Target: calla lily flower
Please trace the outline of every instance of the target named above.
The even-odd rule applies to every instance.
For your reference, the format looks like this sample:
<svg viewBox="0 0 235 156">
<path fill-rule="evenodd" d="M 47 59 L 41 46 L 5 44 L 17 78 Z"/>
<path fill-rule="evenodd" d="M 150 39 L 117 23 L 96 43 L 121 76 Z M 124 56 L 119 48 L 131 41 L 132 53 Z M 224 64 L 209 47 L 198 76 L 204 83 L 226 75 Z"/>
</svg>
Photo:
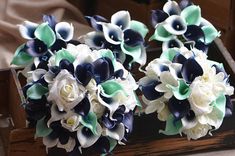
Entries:
<svg viewBox="0 0 235 156">
<path fill-rule="evenodd" d="M 192 41 L 195 42 L 191 48 L 191 46 L 187 47 L 190 50 L 196 48 L 203 51 L 207 53 L 208 48 L 207 47 L 215 38 L 220 36 L 220 34 L 211 23 L 207 21 L 201 17 L 201 10 L 199 6 L 194 5 L 191 1 L 187 0 L 181 0 L 179 4 L 175 1 L 167 1 L 163 7 L 163 10 L 153 10 L 151 16 L 152 24 L 155 29 L 155 33 L 151 36 L 150 40 L 156 40 L 164 42 L 167 42 L 173 38 L 178 39 L 183 43 L 187 43 Z"/>
<path fill-rule="evenodd" d="M 66 22 L 59 22 L 61 23 L 57 23 L 55 26 L 55 31 L 58 39 L 63 39 L 61 40 L 67 41 L 71 40 L 73 37 L 74 28 L 73 25 Z"/>
<path fill-rule="evenodd" d="M 38 25 L 39 24 L 35 23 L 29 21 L 25 21 L 22 25 L 19 25 L 19 31 L 22 37 L 29 40 L 34 39 L 35 37 L 34 33 Z"/>
<path fill-rule="evenodd" d="M 120 61 L 125 67 L 129 69 L 132 63 L 136 62 L 140 64 L 140 65 L 144 65 L 146 61 L 146 52 L 144 46 L 144 38 L 148 31 L 147 27 L 142 23 L 137 21 L 131 20 L 129 12 L 125 11 L 120 11 L 112 15 L 110 24 L 106 21 L 102 20 L 101 21 L 97 20 L 93 20 L 93 17 L 89 17 L 91 26 L 92 26 L 98 31 L 88 33 L 88 34 L 83 36 L 85 43 L 96 49 L 105 48 L 111 49 L 115 54 L 116 59 Z M 98 28 L 97 30 L 97 26 L 99 26 L 102 25 L 102 29 Z M 92 22 L 96 21 L 96 24 L 93 24 Z M 96 16 L 101 20 L 100 16 Z"/>
</svg>

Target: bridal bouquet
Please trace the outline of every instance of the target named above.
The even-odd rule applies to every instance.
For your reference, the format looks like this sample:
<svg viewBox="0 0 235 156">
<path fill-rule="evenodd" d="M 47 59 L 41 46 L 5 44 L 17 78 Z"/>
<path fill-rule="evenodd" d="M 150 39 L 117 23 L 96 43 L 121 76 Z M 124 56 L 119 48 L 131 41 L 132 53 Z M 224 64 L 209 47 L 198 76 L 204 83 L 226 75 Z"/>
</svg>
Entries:
<svg viewBox="0 0 235 156">
<path fill-rule="evenodd" d="M 207 52 L 208 46 L 215 38 L 220 36 L 220 34 L 212 24 L 201 16 L 201 10 L 199 6 L 195 5 L 189 0 L 181 0 L 179 4 L 175 1 L 169 1 L 163 6 L 163 10 L 152 10 L 151 20 L 152 24 L 155 29 L 155 32 L 149 40 L 155 40 L 163 42 L 162 47 L 163 51 L 169 48 L 179 47 L 178 48 L 185 46 L 189 49 L 194 48 Z"/>
<path fill-rule="evenodd" d="M 36 126 L 36 132 L 35 137 L 43 137 L 43 143 L 48 148 L 55 147 L 62 148 L 72 155 L 82 151 L 82 149 L 94 146 L 98 147 L 99 151 L 105 154 L 111 152 L 118 142 L 118 144 L 125 144 L 128 136 L 132 131 L 133 117 L 134 109 L 139 103 L 134 92 L 138 87 L 132 75 L 125 69 L 121 63 L 117 62 L 111 50 L 102 48 L 98 50 L 91 49 L 88 45 L 79 43 L 78 41 L 73 40 L 73 25 L 66 22 L 59 22 L 58 24 L 53 16 L 43 16 L 43 23 L 38 24 L 27 21 L 23 24 L 19 26 L 20 34 L 28 41 L 16 50 L 12 63 L 16 65 L 25 67 L 22 72 L 27 79 L 27 83 L 23 88 L 23 92 L 27 102 L 23 104 L 25 109 L 30 126 Z"/>
<path fill-rule="evenodd" d="M 133 63 L 137 63 L 141 65 L 141 66 L 145 65 L 146 61 L 146 54 L 145 41 L 144 39 L 148 31 L 147 27 L 142 23 L 136 20 L 132 20 L 128 11 L 119 11 L 112 15 L 110 22 L 102 16 L 97 15 L 90 17 L 86 17 L 90 25 L 96 30 L 87 34 L 82 37 L 87 45 L 95 49 L 99 49 L 106 48 L 110 49 L 114 54 L 117 60 L 123 64 L 126 69 L 131 69 Z"/>
<path fill-rule="evenodd" d="M 145 112 L 146 114 L 157 112 L 159 120 L 167 122 L 165 130 L 160 130 L 161 133 L 168 135 L 182 134 L 182 133 L 187 135 L 188 139 L 197 139 L 206 135 L 212 131 L 218 129 L 221 125 L 225 116 L 232 114 L 232 104 L 229 96 L 233 95 L 234 89 L 229 83 L 229 77 L 225 71 L 222 64 L 208 59 L 206 54 L 195 48 L 189 50 L 185 47 L 179 48 L 171 48 L 161 54 L 160 58 L 155 59 L 148 64 L 145 71 L 146 76 L 140 79 L 139 84 L 143 94 L 143 100 L 147 105 Z"/>
</svg>

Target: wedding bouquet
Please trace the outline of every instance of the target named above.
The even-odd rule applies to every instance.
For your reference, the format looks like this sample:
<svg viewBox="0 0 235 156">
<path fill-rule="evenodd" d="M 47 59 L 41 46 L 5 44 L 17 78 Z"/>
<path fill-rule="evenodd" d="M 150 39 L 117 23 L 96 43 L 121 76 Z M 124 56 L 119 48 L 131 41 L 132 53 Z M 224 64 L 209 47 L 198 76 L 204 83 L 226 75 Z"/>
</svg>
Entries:
<svg viewBox="0 0 235 156">
<path fill-rule="evenodd" d="M 162 47 L 163 52 L 169 48 L 173 48 L 175 47 L 180 48 L 184 46 L 190 50 L 191 48 L 195 48 L 202 51 L 207 52 L 208 46 L 215 38 L 220 36 L 220 34 L 212 24 L 201 16 L 201 9 L 199 6 L 195 5 L 189 0 L 181 0 L 179 4 L 175 1 L 169 1 L 163 6 L 163 10 L 153 10 L 152 12 L 151 19 L 152 25 L 155 29 L 155 33 L 151 36 L 150 40 L 155 40 L 163 42 Z"/>
<path fill-rule="evenodd" d="M 187 135 L 188 139 L 197 139 L 204 136 L 214 130 L 218 129 L 221 125 L 225 116 L 232 114 L 232 104 L 229 96 L 233 95 L 234 89 L 229 83 L 229 75 L 226 73 L 222 64 L 208 59 L 206 54 L 195 48 L 189 50 L 185 47 L 179 48 L 171 48 L 161 54 L 160 58 L 154 59 L 147 65 L 145 74 L 147 75 L 139 80 L 139 84 L 143 94 L 143 100 L 147 105 L 145 112 L 146 114 L 157 112 L 159 120 L 166 122 L 166 127 L 164 131 L 160 130 L 161 133 L 168 135 L 182 134 L 182 133 Z"/>
<path fill-rule="evenodd" d="M 90 17 L 88 15 L 87 19 L 90 25 L 96 30 L 87 34 L 82 37 L 87 45 L 95 49 L 99 49 L 106 48 L 110 49 L 114 54 L 117 60 L 123 64 L 126 69 L 131 69 L 133 63 L 137 63 L 141 65 L 141 66 L 145 65 L 146 61 L 146 50 L 144 42 L 144 39 L 148 31 L 147 27 L 142 23 L 136 20 L 132 20 L 128 11 L 118 11 L 117 13 L 113 14 L 111 18 L 111 22 L 101 16 L 97 15 Z"/>
<path fill-rule="evenodd" d="M 48 148 L 55 147 L 62 148 L 72 155 L 82 151 L 82 149 L 94 146 L 98 147 L 99 151 L 105 154 L 111 152 L 118 142 L 120 144 L 125 144 L 128 136 L 132 131 L 134 109 L 138 105 L 140 105 L 136 96 L 135 91 L 138 87 L 132 75 L 125 69 L 121 63 L 117 62 L 111 50 L 102 48 L 99 50 L 92 50 L 88 45 L 80 43 L 73 39 L 73 25 L 66 22 L 59 22 L 58 24 L 53 16 L 43 16 L 43 23 L 38 24 L 27 21 L 18 27 L 23 38 L 27 39 L 27 42 L 18 48 L 11 63 L 25 68 L 22 72 L 27 79 L 27 83 L 23 88 L 23 92 L 27 102 L 23 104 L 27 117 L 31 127 L 36 127 L 36 132 L 35 137 L 43 137 L 43 143 Z"/>
</svg>

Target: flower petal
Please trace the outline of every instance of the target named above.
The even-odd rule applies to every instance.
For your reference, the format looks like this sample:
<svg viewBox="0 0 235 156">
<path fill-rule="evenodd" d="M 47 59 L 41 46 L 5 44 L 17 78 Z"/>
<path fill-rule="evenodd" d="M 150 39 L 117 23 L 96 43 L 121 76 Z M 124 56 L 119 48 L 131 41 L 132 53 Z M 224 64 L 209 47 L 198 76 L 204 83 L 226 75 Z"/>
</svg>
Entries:
<svg viewBox="0 0 235 156">
<path fill-rule="evenodd" d="M 86 97 L 74 107 L 74 111 L 78 114 L 82 116 L 87 116 L 90 110 L 90 106 L 91 108 L 90 103 L 90 102 L 88 98 Z"/>
<path fill-rule="evenodd" d="M 39 24 L 28 21 L 25 21 L 22 25 L 19 25 L 19 31 L 22 37 L 29 40 L 35 38 L 34 33 L 38 25 Z"/>
<path fill-rule="evenodd" d="M 83 126 L 81 126 L 78 128 L 77 135 L 78 140 L 82 148 L 86 148 L 92 146 L 99 138 L 101 134 L 102 130 L 101 126 L 98 123 L 97 126 L 97 135 L 95 135 L 87 128 Z"/>
<path fill-rule="evenodd" d="M 170 15 L 180 15 L 181 9 L 179 7 L 177 2 L 173 1 L 168 1 L 163 7 L 163 11 L 169 14 Z"/>
<path fill-rule="evenodd" d="M 171 48 L 179 48 L 183 47 L 183 43 L 179 40 L 176 38 L 170 40 L 169 41 L 163 42 L 162 47 L 162 51 L 164 52 Z"/>
<path fill-rule="evenodd" d="M 200 7 L 195 5 L 193 5 L 186 7 L 183 11 L 182 9 L 181 16 L 182 17 L 183 17 L 188 25 L 195 25 L 199 26 L 201 21 L 201 9 Z"/>
<path fill-rule="evenodd" d="M 51 15 L 43 15 L 43 22 L 47 23 L 45 22 L 47 22 L 52 29 L 54 30 L 56 23 L 57 23 L 56 20 L 55 16 Z"/>
<path fill-rule="evenodd" d="M 172 89 L 172 91 L 175 97 L 179 100 L 184 100 L 188 98 L 191 92 L 190 87 L 189 89 L 189 85 L 188 85 L 182 80 L 180 80 L 179 83 L 178 87 L 171 87 Z"/>
<path fill-rule="evenodd" d="M 170 16 L 166 19 L 164 24 L 163 27 L 170 33 L 174 35 L 181 35 L 185 33 L 187 29 L 187 25 L 185 20 L 180 16 L 176 15 L 171 15 L 173 16 Z"/>
<path fill-rule="evenodd" d="M 130 15 L 128 11 L 120 11 L 116 12 L 116 13 L 112 15 L 111 19 L 111 23 L 116 25 L 118 26 L 123 30 L 127 29 L 130 25 L 130 19 L 131 21 Z"/>
<path fill-rule="evenodd" d="M 72 152 L 75 147 L 76 143 L 75 139 L 71 137 L 69 137 L 69 139 L 67 143 L 65 144 L 61 144 L 60 141 L 57 145 L 58 148 L 61 148 L 66 150 L 66 152 Z"/>
<path fill-rule="evenodd" d="M 180 131 L 182 127 L 182 124 L 180 120 L 175 122 L 175 120 L 173 116 L 174 115 L 170 115 L 167 120 L 166 122 L 166 126 L 165 130 L 159 130 L 159 133 L 162 133 L 166 135 L 174 135 L 179 134 Z"/>
<path fill-rule="evenodd" d="M 107 23 L 109 21 L 107 19 L 103 17 L 98 15 L 95 15 L 91 17 L 90 16 L 86 16 L 86 18 L 89 24 L 97 31 L 103 31 L 102 26 L 101 22 L 102 23 L 103 22 Z"/>
<path fill-rule="evenodd" d="M 195 113 L 191 110 L 189 110 L 189 112 L 185 115 L 187 116 L 184 116 L 181 120 L 183 128 L 184 129 L 190 129 L 194 127 L 198 122 L 196 119 Z"/>
<path fill-rule="evenodd" d="M 151 13 L 151 22 L 153 27 L 155 28 L 157 24 L 161 23 L 162 22 L 168 18 L 169 16 L 167 13 L 161 10 L 152 10 Z"/>
<path fill-rule="evenodd" d="M 45 45 L 46 43 L 47 47 L 51 47 L 54 43 L 56 41 L 56 37 L 54 32 L 51 27 L 47 24 L 49 23 L 43 23 L 39 25 L 36 29 L 34 33 L 35 37 L 39 40 L 41 40 Z"/>
<path fill-rule="evenodd" d="M 205 35 L 205 44 L 209 44 L 210 43 L 213 41 L 214 41 L 214 39 L 220 36 L 220 32 L 217 31 L 214 26 L 210 25 L 206 26 L 203 26 L 202 29 Z"/>
<path fill-rule="evenodd" d="M 149 30 L 148 29 L 146 25 L 141 22 L 133 20 L 132 19 L 130 25 L 130 29 L 131 29 L 138 32 L 142 35 L 143 38 L 145 38 Z"/>
<path fill-rule="evenodd" d="M 163 51 L 163 52 L 160 57 L 160 59 L 165 59 L 166 60 L 173 61 L 174 57 L 178 54 L 179 54 L 179 49 L 177 48 L 169 48 L 171 49 L 167 49 L 167 51 Z"/>
<path fill-rule="evenodd" d="M 27 41 L 26 46 L 26 50 L 28 54 L 34 57 L 38 57 L 44 55 L 47 51 L 47 45 L 43 42 L 37 39 L 33 39 L 35 40 L 31 40 Z"/>
<path fill-rule="evenodd" d="M 119 45 L 123 39 L 124 34 L 123 33 L 121 29 L 121 28 L 116 25 L 108 23 L 104 23 L 102 24 L 104 36 L 106 40 L 110 43 L 115 45 Z"/>
<path fill-rule="evenodd" d="M 136 46 L 144 43 L 144 39 L 140 33 L 131 29 L 126 29 L 124 32 L 124 40 L 125 44 L 129 46 L 134 47 Z"/>
<path fill-rule="evenodd" d="M 192 0 L 181 0 L 179 4 L 180 9 L 182 10 L 189 6 L 193 5 L 194 4 L 190 1 Z"/>
<path fill-rule="evenodd" d="M 105 128 L 103 131 L 103 135 L 108 136 L 111 138 L 115 139 L 116 140 L 120 141 L 124 138 L 125 132 L 125 128 L 123 124 L 121 123 L 117 125 L 114 127 L 114 128 L 110 130 Z"/>
<path fill-rule="evenodd" d="M 66 22 L 59 22 L 61 23 L 57 23 L 55 27 L 55 29 L 57 37 L 58 38 L 62 40 L 67 41 L 71 40 L 73 37 L 74 32 L 74 28 L 73 25 Z"/>
<path fill-rule="evenodd" d="M 167 31 L 164 27 L 164 23 L 160 23 L 162 24 L 159 24 L 156 26 L 154 34 L 151 36 L 149 40 L 151 41 L 153 40 L 164 41 L 162 42 L 167 41 L 168 41 L 173 38 L 172 34 L 169 34 L 171 33 Z"/>
<path fill-rule="evenodd" d="M 100 49 L 106 41 L 104 36 L 102 32 L 98 32 L 95 31 L 91 32 L 90 32 L 83 36 L 85 43 L 86 44 L 90 46 L 92 48 Z"/>
<path fill-rule="evenodd" d="M 183 65 L 181 71 L 181 73 L 184 79 L 187 83 L 191 83 L 196 77 L 203 75 L 203 70 L 202 68 L 197 62 L 194 58 L 189 58 Z"/>
<path fill-rule="evenodd" d="M 201 39 L 204 40 L 205 36 L 203 30 L 201 29 L 202 28 L 196 25 L 189 25 L 188 27 L 187 25 L 187 30 L 184 34 L 184 36 L 187 40 L 191 40 L 196 41 Z"/>
<path fill-rule="evenodd" d="M 190 109 L 190 105 L 188 100 L 187 99 L 185 100 L 179 100 L 173 96 L 173 97 L 169 99 L 169 103 L 168 106 L 170 111 L 173 115 L 176 121 L 177 120 L 178 120 L 182 118 L 188 114 Z"/>
<path fill-rule="evenodd" d="M 150 100 L 154 100 L 160 98 L 163 94 L 164 93 L 159 92 L 155 90 L 155 87 L 161 83 L 162 82 L 156 81 L 158 80 L 154 80 L 143 78 L 140 81 L 140 88 L 142 92 L 146 99 Z"/>
</svg>

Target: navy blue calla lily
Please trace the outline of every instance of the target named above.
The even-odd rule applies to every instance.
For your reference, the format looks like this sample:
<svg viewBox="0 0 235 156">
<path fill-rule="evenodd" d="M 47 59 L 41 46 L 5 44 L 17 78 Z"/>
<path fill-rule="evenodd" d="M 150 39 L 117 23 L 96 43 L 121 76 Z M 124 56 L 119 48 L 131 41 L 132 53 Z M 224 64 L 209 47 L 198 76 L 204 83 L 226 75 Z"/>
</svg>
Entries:
<svg viewBox="0 0 235 156">
<path fill-rule="evenodd" d="M 199 40 L 200 41 L 196 41 L 195 48 L 197 48 L 197 49 L 202 51 L 207 54 L 209 47 L 209 45 L 207 45 Z"/>
<path fill-rule="evenodd" d="M 129 46 L 134 47 L 136 46 L 144 43 L 144 40 L 141 34 L 131 29 L 128 29 L 124 31 L 124 40 L 125 44 L 127 44 Z"/>
<path fill-rule="evenodd" d="M 44 42 L 37 39 L 35 39 L 27 41 L 26 46 L 26 52 L 30 55 L 34 57 L 38 57 L 43 55 L 47 52 L 48 48 L 46 44 Z"/>
<path fill-rule="evenodd" d="M 200 39 L 204 39 L 205 37 L 203 30 L 198 26 L 196 25 L 190 25 L 186 27 L 188 28 L 187 29 L 185 33 L 184 32 L 184 36 L 187 40 L 191 40 L 196 41 Z"/>
<path fill-rule="evenodd" d="M 114 68 L 111 60 L 110 59 L 105 57 L 106 58 L 101 58 L 97 60 L 94 63 L 93 61 L 94 71 L 94 77 L 97 83 L 98 84 L 104 82 L 104 81 L 109 79 L 114 73 Z"/>
<path fill-rule="evenodd" d="M 86 64 L 79 65 L 76 67 L 75 74 L 76 79 L 83 85 L 85 86 L 89 83 L 93 76 L 94 70 L 94 69 L 93 65 L 89 63 L 84 63 Z"/>
<path fill-rule="evenodd" d="M 60 39 L 57 39 L 54 44 L 50 47 L 50 50 L 55 53 L 56 52 L 62 49 L 62 48 L 66 49 L 67 45 L 68 44 L 64 41 Z"/>
<path fill-rule="evenodd" d="M 196 77 L 204 75 L 203 74 L 203 70 L 202 68 L 197 62 L 194 58 L 190 58 L 186 60 L 182 67 L 181 72 L 182 76 L 186 82 L 190 84 Z"/>
<path fill-rule="evenodd" d="M 50 107 L 48 103 L 45 95 L 43 96 L 42 97 L 42 98 L 38 100 L 28 99 L 28 101 L 24 106 L 26 112 L 27 118 L 29 118 L 35 120 L 39 120 L 45 116 L 47 116 L 50 112 Z"/>
<path fill-rule="evenodd" d="M 172 62 L 175 63 L 183 64 L 188 60 L 181 54 L 179 53 L 175 55 Z"/>
<path fill-rule="evenodd" d="M 65 69 L 71 73 L 73 74 L 74 72 L 74 67 L 72 63 L 66 59 L 62 59 L 59 64 L 60 69 Z"/>
<path fill-rule="evenodd" d="M 181 10 L 185 9 L 187 7 L 192 5 L 194 4 L 190 1 L 192 0 L 182 0 L 179 2 L 179 6 Z"/>
<path fill-rule="evenodd" d="M 128 129 L 128 133 L 132 132 L 133 128 L 134 115 L 133 111 L 129 111 L 129 112 L 124 114 L 123 122 L 124 126 Z"/>
<path fill-rule="evenodd" d="M 190 109 L 190 105 L 188 100 L 180 100 L 176 99 L 173 95 L 173 97 L 169 99 L 169 102 L 168 107 L 170 112 L 172 113 L 176 120 L 178 120 L 182 118 L 188 114 Z"/>
<path fill-rule="evenodd" d="M 226 107 L 225 116 L 228 117 L 232 115 L 233 111 L 233 104 L 231 100 L 230 96 L 226 95 L 225 98 L 226 96 Z"/>
<path fill-rule="evenodd" d="M 50 125 L 50 128 L 54 130 L 49 134 L 48 138 L 52 140 L 54 140 L 58 138 L 60 143 L 63 145 L 67 143 L 70 137 L 75 138 L 76 134 L 76 132 L 74 132 L 72 133 L 67 130 L 68 129 L 63 128 L 60 121 L 54 121 L 56 122 L 52 122 Z"/>
<path fill-rule="evenodd" d="M 153 28 L 154 26 L 154 29 L 157 24 L 162 22 L 168 18 L 169 16 L 167 13 L 161 10 L 152 10 L 151 13 L 151 21 Z"/>
<path fill-rule="evenodd" d="M 75 112 L 82 116 L 87 116 L 90 110 L 90 103 L 88 98 L 86 96 L 79 104 L 74 107 Z"/>
<path fill-rule="evenodd" d="M 108 154 L 110 150 L 110 143 L 108 139 L 106 138 L 108 137 L 100 137 L 94 145 L 95 148 L 97 152 L 104 154 Z"/>
<path fill-rule="evenodd" d="M 55 26 L 57 22 L 55 16 L 51 15 L 43 15 L 43 22 L 47 22 L 52 29 L 55 30 Z"/>
<path fill-rule="evenodd" d="M 102 25 L 96 22 L 103 22 L 107 23 L 109 21 L 107 19 L 101 16 L 97 15 L 93 16 L 86 16 L 86 19 L 91 26 L 97 31 L 103 31 Z"/>
<path fill-rule="evenodd" d="M 157 92 L 155 89 L 155 87 L 159 84 L 161 83 L 159 82 L 154 80 L 152 81 L 151 81 L 146 84 L 142 86 L 141 87 L 142 92 L 143 94 L 146 98 L 146 99 L 150 100 L 154 100 L 160 98 L 162 96 L 163 96 L 164 93 Z"/>
</svg>

